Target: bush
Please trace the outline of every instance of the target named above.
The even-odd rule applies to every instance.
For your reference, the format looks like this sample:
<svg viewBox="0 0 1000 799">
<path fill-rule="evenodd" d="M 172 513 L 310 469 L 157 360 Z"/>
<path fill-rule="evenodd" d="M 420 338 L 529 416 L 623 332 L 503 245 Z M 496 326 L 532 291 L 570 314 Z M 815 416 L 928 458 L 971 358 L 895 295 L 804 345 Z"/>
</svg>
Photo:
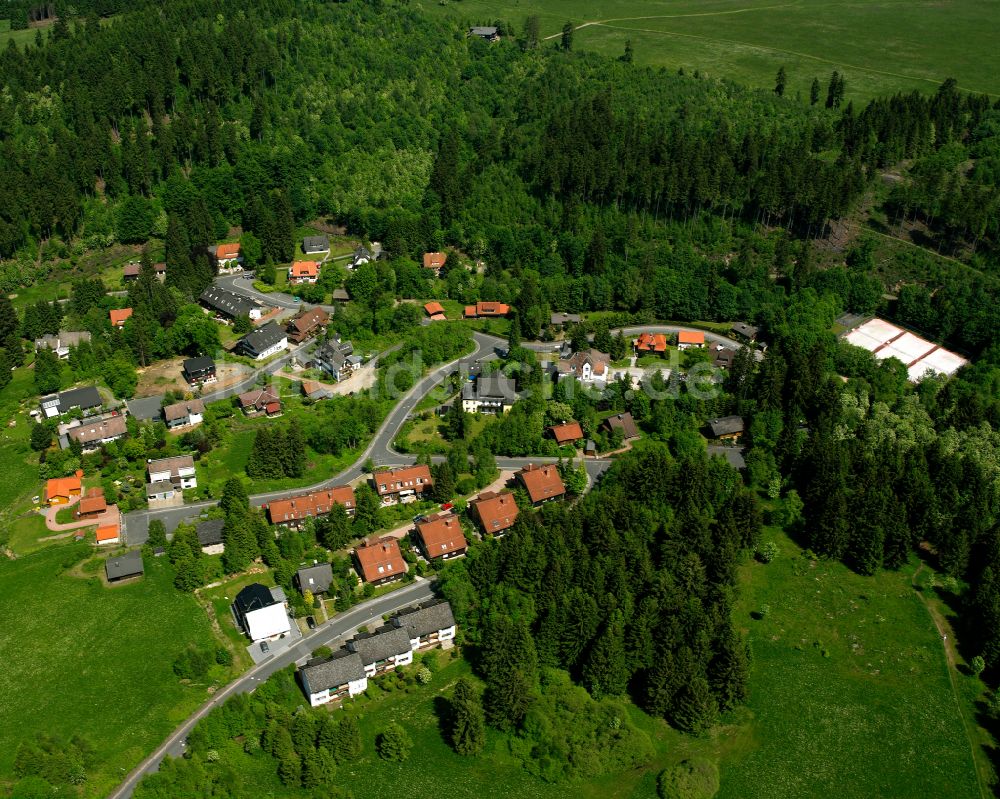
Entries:
<svg viewBox="0 0 1000 799">
<path fill-rule="evenodd" d="M 398 723 L 392 723 L 376 737 L 376 747 L 378 754 L 382 759 L 393 762 L 403 762 L 408 759 L 412 746 L 412 742 L 404 729 Z"/>
<path fill-rule="evenodd" d="M 756 555 L 757 559 L 762 563 L 766 564 L 771 562 L 778 554 L 778 548 L 774 541 L 768 541 L 757 548 Z"/>
<path fill-rule="evenodd" d="M 657 788 L 659 799 L 713 799 L 720 787 L 718 767 L 715 763 L 702 759 L 684 760 L 674 767 L 665 770 L 659 775 Z"/>
</svg>

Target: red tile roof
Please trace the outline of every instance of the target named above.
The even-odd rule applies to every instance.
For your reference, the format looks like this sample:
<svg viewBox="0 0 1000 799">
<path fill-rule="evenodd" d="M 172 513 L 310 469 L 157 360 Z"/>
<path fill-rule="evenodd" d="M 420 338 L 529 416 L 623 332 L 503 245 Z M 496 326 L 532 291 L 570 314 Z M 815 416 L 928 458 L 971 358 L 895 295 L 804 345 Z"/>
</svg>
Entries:
<svg viewBox="0 0 1000 799">
<path fill-rule="evenodd" d="M 557 469 L 554 465 L 539 465 L 530 464 L 517 473 L 517 477 L 524 486 L 528 493 L 530 499 L 533 504 L 561 496 L 565 494 L 565 488 Z"/>
<path fill-rule="evenodd" d="M 666 351 L 667 345 L 666 337 L 664 334 L 642 333 L 636 340 L 635 345 L 636 349 L 640 351 L 653 352 L 662 353 Z"/>
<path fill-rule="evenodd" d="M 78 495 L 82 489 L 82 484 L 81 475 L 79 474 L 69 477 L 55 478 L 47 480 L 46 489 L 46 500 L 50 502 L 54 498 L 64 498 L 68 499 L 74 495 Z"/>
<path fill-rule="evenodd" d="M 431 487 L 433 483 L 429 467 L 421 464 L 410 467 L 376 472 L 373 476 L 377 493 L 381 496 L 391 495 L 406 490 L 412 490 L 419 493 Z"/>
<path fill-rule="evenodd" d="M 475 306 L 465 306 L 465 317 L 503 317 L 508 315 L 511 307 L 505 303 L 491 302 L 477 302 Z"/>
<path fill-rule="evenodd" d="M 113 326 L 118 327 L 123 326 L 126 320 L 133 315 L 133 308 L 124 308 L 126 309 L 114 310 L 110 310 L 109 315 L 110 321 Z"/>
<path fill-rule="evenodd" d="M 678 344 L 704 345 L 705 341 L 705 333 L 701 331 L 682 330 L 678 332 Z"/>
<path fill-rule="evenodd" d="M 280 412 L 282 408 L 280 401 L 271 401 L 273 402 L 268 402 L 265 408 L 265 412 L 268 414 L 274 414 Z"/>
<path fill-rule="evenodd" d="M 426 556 L 431 559 L 465 551 L 468 545 L 462 530 L 459 518 L 453 514 L 442 514 L 429 517 L 415 525 L 419 536 L 423 543 Z"/>
<path fill-rule="evenodd" d="M 97 543 L 112 541 L 119 538 L 119 528 L 118 524 L 111 524 L 98 527 L 95 535 Z"/>
<path fill-rule="evenodd" d="M 355 501 L 354 490 L 349 484 L 288 499 L 272 501 L 268 507 L 268 514 L 272 524 L 277 524 L 289 521 L 295 521 L 308 517 L 322 515 L 330 512 L 334 504 L 340 504 L 348 510 L 353 510 Z"/>
<path fill-rule="evenodd" d="M 558 444 L 571 443 L 583 439 L 584 435 L 581 427 L 578 422 L 569 422 L 553 426 L 549 428 Z"/>
<path fill-rule="evenodd" d="M 241 251 L 240 242 L 228 243 L 218 245 L 216 249 L 216 259 L 234 259 L 238 257 Z"/>
<path fill-rule="evenodd" d="M 106 511 L 107 505 L 102 488 L 91 488 L 87 493 L 80 501 L 78 510 L 80 515 L 89 515 L 95 513 L 102 513 Z"/>
<path fill-rule="evenodd" d="M 319 273 L 319 264 L 314 261 L 294 261 L 290 269 L 289 277 L 295 278 L 308 277 L 316 277 Z"/>
<path fill-rule="evenodd" d="M 441 252 L 428 252 L 423 255 L 423 264 L 425 268 L 432 269 L 439 269 L 444 266 L 447 259 L 446 254 Z"/>
<path fill-rule="evenodd" d="M 444 307 L 438 302 L 429 302 L 424 305 L 424 309 L 427 314 L 432 317 L 439 314 L 444 314 Z"/>
<path fill-rule="evenodd" d="M 401 576 L 406 573 L 407 567 L 400 550 L 397 539 L 387 537 L 373 542 L 367 542 L 355 549 L 355 556 L 361 572 L 362 579 L 368 582 L 380 580 L 395 576 Z"/>
<path fill-rule="evenodd" d="M 474 509 L 484 533 L 493 534 L 499 534 L 513 526 L 518 516 L 519 510 L 511 493 L 504 493 L 484 492 L 475 500 L 469 503 Z"/>
</svg>

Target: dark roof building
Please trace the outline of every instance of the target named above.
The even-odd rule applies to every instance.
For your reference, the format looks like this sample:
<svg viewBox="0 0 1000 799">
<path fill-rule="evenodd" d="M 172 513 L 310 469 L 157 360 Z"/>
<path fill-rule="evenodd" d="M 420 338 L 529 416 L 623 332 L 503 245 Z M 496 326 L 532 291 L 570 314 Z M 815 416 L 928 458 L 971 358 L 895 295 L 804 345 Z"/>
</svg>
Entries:
<svg viewBox="0 0 1000 799">
<path fill-rule="evenodd" d="M 732 323 L 731 331 L 738 336 L 750 341 L 754 341 L 759 333 L 758 328 L 747 323 L 741 322 Z"/>
<path fill-rule="evenodd" d="M 713 438 L 736 438 L 744 432 L 744 419 L 740 416 L 732 415 L 729 416 L 712 419 L 707 422 L 707 426 Z"/>
<path fill-rule="evenodd" d="M 85 411 L 103 406 L 99 391 L 93 386 L 88 386 L 69 390 L 45 397 L 39 401 L 47 416 L 64 414 L 75 408 Z M 55 411 L 50 414 L 49 409 Z"/>
<path fill-rule="evenodd" d="M 108 582 L 115 582 L 144 574 L 144 568 L 141 551 L 135 550 L 122 555 L 110 558 L 106 561 L 105 568 Z"/>
<path fill-rule="evenodd" d="M 330 250 L 329 238 L 325 235 L 316 235 L 312 236 L 306 236 L 303 241 L 302 248 L 303 253 L 308 254 L 327 252 Z"/>
<path fill-rule="evenodd" d="M 469 36 L 477 37 L 485 40 L 489 42 L 494 42 L 500 40 L 500 34 L 498 28 L 494 26 L 474 26 L 469 29 Z"/>
<path fill-rule="evenodd" d="M 196 527 L 196 532 L 200 545 L 204 548 L 223 544 L 223 529 L 225 523 L 223 519 L 210 519 L 199 523 Z"/>
<path fill-rule="evenodd" d="M 320 563 L 312 566 L 300 568 L 296 573 L 296 580 L 301 592 L 310 591 L 314 594 L 328 592 L 333 580 L 332 566 L 328 563 Z"/>
<path fill-rule="evenodd" d="M 213 284 L 207 287 L 198 298 L 200 302 L 220 314 L 233 318 L 250 315 L 257 307 L 253 302 L 235 293 L 219 287 Z"/>
<path fill-rule="evenodd" d="M 364 680 L 366 676 L 361 657 L 358 653 L 342 648 L 326 660 L 312 660 L 299 670 L 305 693 L 309 696 L 320 694 L 327 691 L 338 692 L 349 683 Z"/>
<path fill-rule="evenodd" d="M 627 412 L 608 417 L 603 423 L 604 427 L 610 432 L 620 430 L 625 441 L 639 436 L 639 432 L 631 413 Z"/>
<path fill-rule="evenodd" d="M 404 610 L 392 618 L 392 623 L 397 627 L 407 630 L 411 641 L 454 627 L 456 623 L 449 603 L 442 599 L 413 608 Z"/>
<path fill-rule="evenodd" d="M 550 324 L 553 326 L 562 326 L 568 324 L 577 324 L 581 322 L 581 316 L 578 314 L 573 314 L 562 312 L 554 312 L 550 314 Z"/>
<path fill-rule="evenodd" d="M 473 381 L 466 381 L 462 388 L 462 402 L 463 410 L 470 413 L 489 412 L 504 412 L 514 405 L 517 399 L 514 381 L 501 372 L 495 372 L 481 377 Z"/>
<path fill-rule="evenodd" d="M 366 666 L 380 663 L 389 659 L 412 651 L 409 634 L 406 629 L 399 627 L 391 627 L 385 626 L 372 633 L 359 635 L 347 642 L 348 649 L 360 655 L 362 663 Z"/>
<path fill-rule="evenodd" d="M 262 327 L 249 333 L 237 343 L 236 348 L 240 353 L 255 359 L 261 359 L 287 347 L 287 332 L 272 320 Z"/>
<path fill-rule="evenodd" d="M 216 366 L 214 361 L 211 357 L 205 356 L 191 358 L 183 360 L 183 377 L 190 383 L 197 383 L 214 378 L 216 371 Z"/>
</svg>

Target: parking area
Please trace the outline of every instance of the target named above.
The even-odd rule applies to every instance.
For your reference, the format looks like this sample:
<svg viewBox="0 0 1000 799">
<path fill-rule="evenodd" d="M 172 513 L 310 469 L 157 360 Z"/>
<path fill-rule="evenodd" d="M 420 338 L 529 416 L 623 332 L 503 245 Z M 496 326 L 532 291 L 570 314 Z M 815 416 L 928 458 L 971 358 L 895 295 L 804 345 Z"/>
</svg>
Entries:
<svg viewBox="0 0 1000 799">
<path fill-rule="evenodd" d="M 291 630 L 281 638 L 271 641 L 267 641 L 268 651 L 264 652 L 261 648 L 261 642 L 252 643 L 245 648 L 255 665 L 281 653 L 297 644 L 302 639 L 302 634 L 294 619 L 291 619 Z"/>
</svg>

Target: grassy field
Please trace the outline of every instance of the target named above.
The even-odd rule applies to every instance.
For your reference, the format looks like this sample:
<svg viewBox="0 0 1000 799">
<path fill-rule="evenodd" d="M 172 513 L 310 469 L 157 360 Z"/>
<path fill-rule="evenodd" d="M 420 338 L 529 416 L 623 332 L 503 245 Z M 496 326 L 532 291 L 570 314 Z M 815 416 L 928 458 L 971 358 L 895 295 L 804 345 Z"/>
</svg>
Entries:
<svg viewBox="0 0 1000 799">
<path fill-rule="evenodd" d="M 0 560 L 0 618 L 0 648 L 4 653 L 4 666 L 0 673 L 0 783 L 12 778 L 11 769 L 18 742 L 39 733 L 85 736 L 95 748 L 98 763 L 89 773 L 83 796 L 105 796 L 115 783 L 206 697 L 206 686 L 183 686 L 171 670 L 172 661 L 188 642 L 207 647 L 213 640 L 208 621 L 192 597 L 174 590 L 167 566 L 160 561 L 146 562 L 146 576 L 138 582 L 107 588 L 97 576 L 74 576 L 62 567 L 77 551 L 89 552 L 87 545 L 55 546 L 16 561 Z M 104 565 L 99 562 L 91 573 L 99 574 Z"/>
<path fill-rule="evenodd" d="M 557 43 L 563 24 L 568 20 L 581 27 L 574 33 L 574 49 L 589 49 L 616 56 L 623 54 L 627 39 L 631 41 L 636 63 L 684 70 L 772 89 L 777 70 L 784 65 L 788 74 L 788 95 L 806 98 L 814 75 L 824 84 L 834 68 L 846 76 L 848 99 L 862 100 L 898 90 L 932 90 L 945 78 L 954 76 L 965 90 L 1000 94 L 1000 75 L 992 31 L 996 5 L 986 0 L 961 0 L 949 2 L 885 0 L 846 2 L 759 0 L 508 0 L 498 4 L 475 0 L 462 0 L 441 5 L 425 4 L 429 13 L 453 15 L 464 24 L 485 24 L 498 18 L 510 21 L 520 31 L 527 15 L 539 15 L 542 35 Z"/>
<path fill-rule="evenodd" d="M 859 577 L 837 563 L 809 560 L 795 544 L 776 531 L 764 535 L 778 544 L 781 553 L 771 564 L 744 567 L 737 622 L 749 634 L 754 655 L 750 700 L 749 747 L 722 760 L 722 799 L 775 799 L 816 796 L 867 797 L 980 796 L 970 745 L 949 680 L 942 642 L 925 607 L 910 584 L 916 565 L 872 578 Z M 759 621 L 750 616 L 766 605 L 770 611 Z M 979 684 L 974 678 L 956 675 L 960 681 Z"/>
</svg>

